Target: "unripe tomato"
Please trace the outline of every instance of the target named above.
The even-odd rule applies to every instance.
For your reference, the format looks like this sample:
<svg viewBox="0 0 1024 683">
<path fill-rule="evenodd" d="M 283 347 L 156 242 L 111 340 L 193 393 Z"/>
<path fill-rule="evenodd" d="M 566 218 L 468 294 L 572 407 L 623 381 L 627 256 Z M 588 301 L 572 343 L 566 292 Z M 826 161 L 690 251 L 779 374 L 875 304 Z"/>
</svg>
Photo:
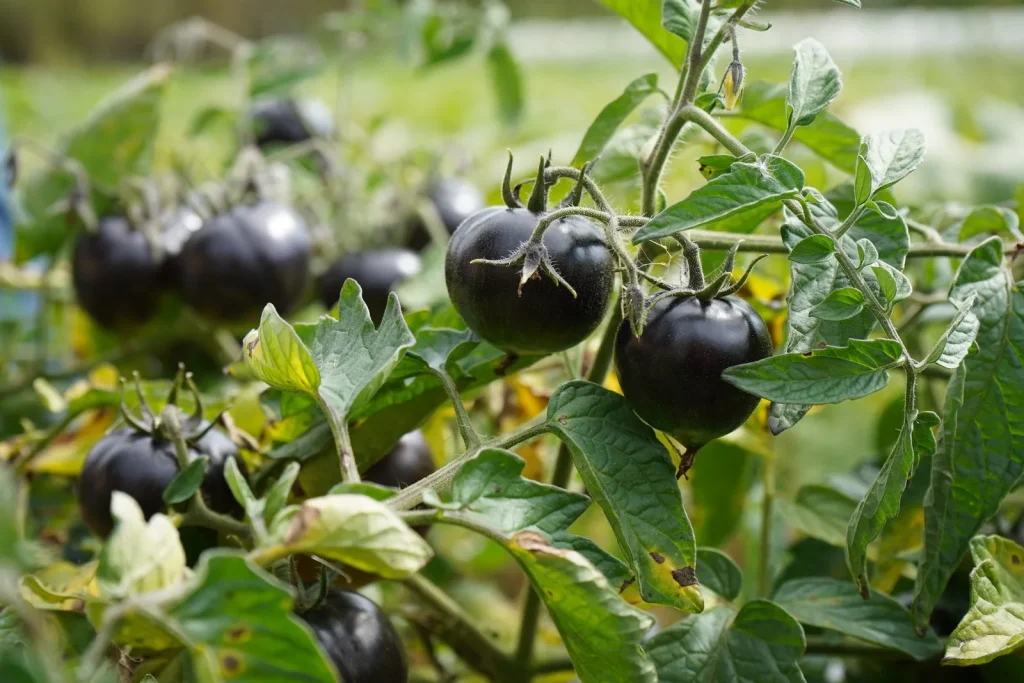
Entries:
<svg viewBox="0 0 1024 683">
<path fill-rule="evenodd" d="M 758 405 L 759 399 L 725 382 L 720 375 L 729 367 L 764 359 L 772 354 L 771 338 L 763 320 L 749 304 L 733 295 L 703 302 L 695 297 L 670 297 L 658 302 L 651 311 L 641 336 L 635 338 L 628 322 L 624 321 L 617 332 L 615 360 L 619 383 L 630 406 L 648 424 L 671 435 L 686 447 L 688 453 L 694 453 L 710 441 L 729 433 L 744 423 Z"/>
<path fill-rule="evenodd" d="M 521 268 L 472 263 L 476 259 L 499 260 L 507 257 L 528 240 L 544 214 L 521 208 L 490 207 L 471 216 L 456 231 L 448 246 L 445 269 L 448 292 L 454 305 L 469 327 L 485 340 L 506 351 L 518 354 L 550 354 L 573 347 L 588 337 L 600 324 L 608 305 L 614 279 L 614 261 L 612 253 L 603 242 L 600 228 L 586 218 L 571 216 L 557 221 L 544 232 L 543 243 L 556 270 L 575 289 L 577 296 L 539 272 L 519 290 Z"/>
</svg>

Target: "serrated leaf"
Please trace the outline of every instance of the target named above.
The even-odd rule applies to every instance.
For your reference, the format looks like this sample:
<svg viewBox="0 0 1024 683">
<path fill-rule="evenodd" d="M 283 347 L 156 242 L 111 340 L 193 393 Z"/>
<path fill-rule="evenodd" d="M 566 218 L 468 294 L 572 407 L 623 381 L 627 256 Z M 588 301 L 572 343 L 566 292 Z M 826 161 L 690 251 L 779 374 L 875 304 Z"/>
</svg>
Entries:
<svg viewBox="0 0 1024 683">
<path fill-rule="evenodd" d="M 1023 239 L 1019 227 L 1019 218 L 1016 213 L 1004 207 L 996 206 L 985 206 L 973 209 L 963 221 L 958 234 L 958 241 L 963 242 L 979 235 L 1008 235 L 1018 240 Z"/>
<path fill-rule="evenodd" d="M 980 323 L 977 317 L 972 311 L 977 297 L 976 293 L 971 292 L 964 301 L 960 303 L 956 314 L 941 337 L 937 341 L 922 363 L 927 364 L 935 363 L 950 370 L 956 369 L 966 357 L 979 331 Z"/>
<path fill-rule="evenodd" d="M 976 340 L 980 352 L 968 358 L 957 368 L 947 390 L 941 446 L 933 460 L 931 484 L 925 506 L 924 549 L 918 569 L 914 611 L 916 623 L 924 625 L 951 575 L 968 550 L 969 541 L 995 512 L 1024 472 L 1024 431 L 1020 427 L 1024 404 L 1024 293 L 1004 264 L 1002 243 L 994 237 L 975 248 L 962 263 L 952 286 L 950 300 L 964 302 L 972 293 L 977 297 L 973 310 L 980 321 Z"/>
<path fill-rule="evenodd" d="M 866 396 L 885 387 L 888 382 L 888 370 L 896 366 L 902 355 L 900 344 L 888 339 L 864 340 L 851 339 L 846 347 L 832 347 L 801 353 L 785 354 L 729 368 L 723 372 L 722 379 L 747 392 L 776 402 L 810 404 L 836 403 Z"/>
<path fill-rule="evenodd" d="M 833 239 L 826 235 L 815 234 L 804 238 L 793 247 L 789 255 L 790 260 L 796 263 L 805 264 L 819 263 L 831 257 L 835 251 L 835 243 Z"/>
<path fill-rule="evenodd" d="M 111 498 L 111 512 L 115 522 L 114 530 L 106 541 L 100 554 L 96 575 L 98 589 L 102 597 L 118 599 L 154 591 L 174 584 L 181 580 L 185 571 L 185 555 L 177 530 L 167 516 L 157 513 L 147 523 L 140 507 L 132 497 L 119 491 L 113 491 Z"/>
<path fill-rule="evenodd" d="M 742 586 L 743 577 L 740 568 L 728 555 L 717 549 L 703 547 L 698 549 L 697 556 L 697 567 L 703 585 L 727 601 L 733 601 L 739 596 Z"/>
<path fill-rule="evenodd" d="M 645 649 L 657 668 L 659 683 L 803 683 L 805 679 L 799 667 L 799 661 L 806 648 L 806 640 L 801 625 L 780 607 L 766 600 L 755 600 L 747 603 L 738 611 L 728 607 L 717 608 L 688 618 L 661 631 L 648 642 Z"/>
<path fill-rule="evenodd" d="M 793 138 L 844 172 L 853 173 L 861 143 L 861 137 L 859 133 L 830 113 L 826 111 L 816 117 L 810 125 L 797 128 Z M 761 81 L 753 81 L 745 85 L 742 108 L 735 115 L 755 121 L 779 131 L 785 131 L 788 126 L 788 114 L 786 103 L 789 86 Z"/>
<path fill-rule="evenodd" d="M 178 473 L 163 492 L 163 500 L 168 505 L 175 505 L 190 499 L 199 489 L 203 481 L 206 465 L 209 461 L 209 457 L 201 456 L 192 461 L 186 468 Z"/>
<path fill-rule="evenodd" d="M 809 125 L 838 95 L 842 86 L 840 72 L 823 45 L 814 39 L 808 38 L 797 44 L 794 49 L 796 54 L 789 81 L 787 103 L 790 125 L 801 126 Z"/>
<path fill-rule="evenodd" d="M 688 44 L 692 39 L 697 23 L 700 11 L 698 7 L 694 5 L 688 0 L 662 0 L 662 26 L 669 32 L 683 39 Z"/>
<path fill-rule="evenodd" d="M 633 80 L 618 97 L 605 106 L 588 128 L 572 161 L 572 165 L 578 166 L 599 156 L 624 120 L 649 96 L 657 91 L 658 78 L 656 73 L 650 73 Z"/>
<path fill-rule="evenodd" d="M 750 232 L 766 218 L 780 208 L 783 200 L 796 197 L 803 187 L 804 174 L 796 165 L 781 157 L 769 156 L 758 162 L 738 162 L 732 165 L 729 172 L 714 179 L 695 190 L 686 198 L 657 215 L 634 235 L 633 242 L 638 244 L 697 227 L 733 232 Z"/>
<path fill-rule="evenodd" d="M 940 423 L 940 419 L 934 412 L 915 412 L 907 416 L 893 449 L 850 518 L 847 535 L 847 564 L 862 595 L 868 595 L 870 588 L 867 575 L 867 545 L 876 538 L 886 523 L 895 518 L 899 512 L 902 495 L 922 458 L 930 457 L 935 453 L 936 443 L 932 429 Z"/>
<path fill-rule="evenodd" d="M 922 162 L 925 152 L 925 141 L 923 133 L 915 128 L 904 130 L 891 130 L 865 136 L 861 150 L 865 166 L 871 177 L 871 196 L 895 184 L 914 171 Z"/>
<path fill-rule="evenodd" d="M 273 304 L 268 303 L 262 313 L 258 328 L 249 332 L 243 340 L 244 357 L 247 365 L 258 379 L 271 386 L 278 389 L 316 395 L 321 383 L 320 373 L 310 352 L 293 327 L 278 314 Z"/>
<path fill-rule="evenodd" d="M 970 609 L 949 638 L 942 664 L 961 666 L 979 665 L 1015 651 L 1024 643 L 1024 548 L 1011 540 L 997 536 L 977 536 L 971 540 L 970 549 L 975 566 L 970 575 L 971 588 Z"/>
<path fill-rule="evenodd" d="M 215 549 L 203 554 L 190 591 L 158 615 L 159 620 L 181 638 L 188 649 L 199 680 L 213 683 L 236 679 L 254 683 L 276 683 L 282 680 L 313 683 L 334 683 L 336 675 L 310 631 L 292 612 L 292 596 L 289 589 L 241 555 Z"/>
<path fill-rule="evenodd" d="M 696 547 L 692 528 L 683 506 L 674 467 L 668 454 L 649 427 L 637 418 L 622 396 L 591 383 L 575 380 L 561 385 L 549 402 L 548 417 L 552 429 L 568 445 L 575 465 L 592 497 L 604 511 L 629 566 L 637 576 L 641 596 L 648 602 L 671 605 L 698 613 L 703 606 L 696 575 Z"/>
<path fill-rule="evenodd" d="M 507 125 L 515 124 L 521 117 L 524 106 L 524 88 L 521 70 L 506 42 L 497 42 L 490 49 L 487 56 L 487 60 L 491 75 L 491 79 L 495 90 L 499 115 L 503 123 Z"/>
<path fill-rule="evenodd" d="M 935 633 L 930 629 L 923 638 L 916 634 L 909 611 L 895 599 L 873 590 L 866 601 L 851 583 L 830 578 L 817 577 L 791 580 L 779 586 L 772 600 L 803 624 L 834 631 L 887 648 L 899 650 L 919 661 L 929 660 L 940 651 L 941 645 Z"/>
<path fill-rule="evenodd" d="M 498 449 L 485 449 L 461 467 L 453 482 L 451 492 L 452 500 L 462 506 L 464 513 L 479 519 L 479 523 L 498 530 L 508 536 L 527 529 L 538 530 L 550 535 L 566 530 L 589 506 L 589 498 L 554 486 L 526 479 L 520 476 L 526 462 L 513 453 Z"/>
<path fill-rule="evenodd" d="M 811 309 L 811 315 L 821 320 L 839 321 L 848 319 L 860 313 L 864 306 L 864 296 L 860 290 L 850 287 L 845 287 L 832 292 L 820 303 Z"/>
<path fill-rule="evenodd" d="M 382 503 L 364 495 L 348 494 L 335 494 L 306 500 L 294 514 L 280 514 L 271 531 L 272 544 L 260 551 L 265 556 L 273 558 L 299 553 L 319 555 L 383 577 L 393 579 L 404 578 L 420 570 L 433 555 L 430 546 L 393 511 Z"/>
<path fill-rule="evenodd" d="M 662 0 L 598 0 L 601 4 L 625 19 L 676 67 L 682 66 L 686 54 L 687 42 L 665 29 L 662 23 Z"/>
</svg>

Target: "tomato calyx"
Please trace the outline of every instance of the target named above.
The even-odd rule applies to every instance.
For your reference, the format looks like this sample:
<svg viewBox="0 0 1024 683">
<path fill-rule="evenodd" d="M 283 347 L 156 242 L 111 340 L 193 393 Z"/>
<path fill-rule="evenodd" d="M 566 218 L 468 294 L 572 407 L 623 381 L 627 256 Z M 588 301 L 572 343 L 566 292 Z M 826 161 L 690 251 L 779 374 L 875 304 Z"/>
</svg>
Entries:
<svg viewBox="0 0 1024 683">
<path fill-rule="evenodd" d="M 125 397 L 127 382 L 125 378 L 120 378 L 121 392 L 120 410 L 125 421 L 140 433 L 161 437 L 170 441 L 180 438 L 189 446 L 193 445 L 203 438 L 214 426 L 219 418 L 208 422 L 203 419 L 203 405 L 202 398 L 191 372 L 186 372 L 183 363 L 179 368 L 167 398 L 165 407 L 159 415 L 152 410 L 144 394 L 139 373 L 133 372 L 133 382 L 139 405 L 139 414 L 134 414 L 127 404 Z M 164 411 L 174 410 L 180 415 L 185 415 L 178 406 L 179 398 L 183 387 L 187 388 L 192 397 L 194 408 L 193 412 L 182 421 L 176 420 L 177 426 L 169 425 Z"/>
</svg>

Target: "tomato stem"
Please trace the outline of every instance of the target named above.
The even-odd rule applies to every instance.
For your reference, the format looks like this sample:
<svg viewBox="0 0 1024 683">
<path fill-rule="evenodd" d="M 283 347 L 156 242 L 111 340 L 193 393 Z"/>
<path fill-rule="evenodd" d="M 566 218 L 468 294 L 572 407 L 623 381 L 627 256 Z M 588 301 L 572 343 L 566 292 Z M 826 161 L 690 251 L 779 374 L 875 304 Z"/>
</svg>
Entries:
<svg viewBox="0 0 1024 683">
<path fill-rule="evenodd" d="M 329 405 L 318 394 L 317 402 L 331 430 L 336 447 L 343 482 L 360 482 L 360 477 L 349 435 L 347 423 L 344 417 L 336 415 Z"/>
</svg>

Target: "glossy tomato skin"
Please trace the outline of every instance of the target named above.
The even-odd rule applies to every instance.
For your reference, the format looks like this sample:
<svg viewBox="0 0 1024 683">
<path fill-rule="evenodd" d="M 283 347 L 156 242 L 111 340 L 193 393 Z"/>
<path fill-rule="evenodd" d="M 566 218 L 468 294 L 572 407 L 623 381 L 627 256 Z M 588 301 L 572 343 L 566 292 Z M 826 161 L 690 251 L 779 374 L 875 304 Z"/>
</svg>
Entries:
<svg viewBox="0 0 1024 683">
<path fill-rule="evenodd" d="M 163 266 L 156 256 L 156 252 L 142 232 L 135 230 L 126 218 L 118 216 L 108 216 L 100 219 L 96 231 L 85 233 L 77 240 L 72 260 L 72 277 L 78 304 L 97 323 L 108 329 L 122 329 L 143 323 L 153 315 L 158 307 L 165 284 Z"/>
<path fill-rule="evenodd" d="M 485 340 L 506 351 L 518 354 L 549 354 L 570 348 L 586 339 L 599 325 L 606 311 L 614 282 L 614 257 L 602 241 L 600 228 L 585 218 L 573 216 L 555 222 L 544 234 L 543 243 L 556 270 L 576 291 L 577 297 L 542 273 L 523 285 L 521 295 L 517 293 L 522 268 L 471 263 L 477 259 L 504 259 L 528 240 L 543 215 L 520 208 L 491 207 L 474 214 L 457 229 L 449 244 L 445 267 L 448 292 L 455 307 L 469 326 Z"/>
<path fill-rule="evenodd" d="M 482 193 L 471 183 L 464 179 L 456 177 L 446 177 L 434 181 L 429 188 L 428 196 L 449 235 L 453 234 L 462 222 L 485 207 L 485 201 Z M 430 235 L 423 223 L 418 223 L 409 241 L 410 249 L 421 250 L 430 243 Z"/>
<path fill-rule="evenodd" d="M 736 297 L 700 301 L 694 297 L 671 297 L 658 302 L 651 311 L 641 337 L 634 337 L 630 325 L 624 320 L 617 333 L 615 359 L 619 383 L 630 406 L 648 424 L 675 437 L 690 451 L 695 451 L 713 439 L 723 436 L 742 425 L 758 405 L 759 399 L 726 383 L 720 376 L 726 368 L 766 358 L 772 354 L 771 338 L 763 320 L 749 304 Z"/>
<path fill-rule="evenodd" d="M 147 518 L 165 510 L 162 493 L 179 471 L 172 442 L 127 427 L 110 433 L 94 445 L 87 457 L 78 482 L 78 499 L 83 518 L 89 528 L 100 537 L 108 537 L 113 527 L 110 506 L 112 492 L 118 490 L 133 496 Z M 213 428 L 192 446 L 192 455 L 210 457 L 200 490 L 210 509 L 223 514 L 239 514 L 241 510 L 224 478 L 224 468 L 228 458 L 234 458 L 242 473 L 246 472 L 245 464 L 237 456 L 237 448 L 227 436 Z"/>
<path fill-rule="evenodd" d="M 331 308 L 338 303 L 340 292 L 347 278 L 358 282 L 362 290 L 362 296 L 370 311 L 372 320 L 379 324 L 385 310 L 390 292 L 401 282 L 419 273 L 422 268 L 422 261 L 414 251 L 398 248 L 383 248 L 360 252 L 353 252 L 346 254 L 329 268 L 320 279 L 319 287 L 320 297 L 325 307 Z"/>
<path fill-rule="evenodd" d="M 288 145 L 304 142 L 314 137 L 327 138 L 333 133 L 334 124 L 332 112 L 324 103 L 318 100 L 295 100 L 287 98 L 262 98 L 253 102 L 249 112 L 250 122 L 257 145 L 261 148 L 276 145 Z"/>
<path fill-rule="evenodd" d="M 408 683 L 408 666 L 404 646 L 392 623 L 379 607 L 370 600 L 356 592 L 335 590 L 330 592 L 322 604 L 302 615 L 339 673 L 343 683 Z"/>
<path fill-rule="evenodd" d="M 436 468 L 433 454 L 422 431 L 416 430 L 404 435 L 390 451 L 364 473 L 363 480 L 383 486 L 400 489 L 415 483 L 434 472 Z"/>
<path fill-rule="evenodd" d="M 311 245 L 306 225 L 302 217 L 290 207 L 274 201 L 264 201 L 253 204 L 243 204 L 213 217 L 188 238 L 181 250 L 176 268 L 181 295 L 186 302 L 207 318 L 224 322 L 250 322 L 258 319 L 266 303 L 273 303 L 281 315 L 287 315 L 301 303 L 308 281 Z"/>
</svg>

